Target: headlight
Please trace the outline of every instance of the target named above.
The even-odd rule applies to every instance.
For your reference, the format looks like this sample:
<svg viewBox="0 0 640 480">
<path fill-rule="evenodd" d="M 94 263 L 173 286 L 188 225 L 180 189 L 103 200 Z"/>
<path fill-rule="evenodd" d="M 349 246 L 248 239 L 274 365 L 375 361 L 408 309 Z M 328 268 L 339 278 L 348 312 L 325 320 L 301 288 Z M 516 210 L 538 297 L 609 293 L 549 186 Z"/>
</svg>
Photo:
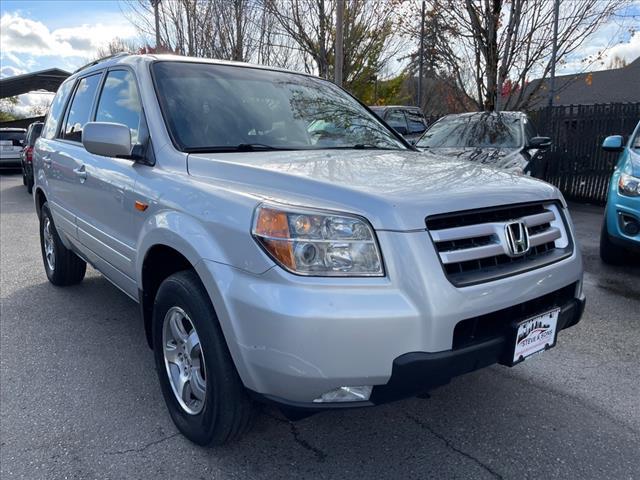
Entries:
<svg viewBox="0 0 640 480">
<path fill-rule="evenodd" d="M 263 204 L 258 206 L 254 215 L 252 234 L 269 255 L 279 264 L 293 273 L 310 276 L 384 276 L 381 256 L 375 235 L 372 228 L 365 219 L 347 214 L 338 214 L 301 208 Z"/>
<path fill-rule="evenodd" d="M 640 196 L 640 178 L 635 177 L 624 173 L 621 173 L 618 184 L 619 188 L 619 192 L 624 195 L 631 196 Z"/>
</svg>

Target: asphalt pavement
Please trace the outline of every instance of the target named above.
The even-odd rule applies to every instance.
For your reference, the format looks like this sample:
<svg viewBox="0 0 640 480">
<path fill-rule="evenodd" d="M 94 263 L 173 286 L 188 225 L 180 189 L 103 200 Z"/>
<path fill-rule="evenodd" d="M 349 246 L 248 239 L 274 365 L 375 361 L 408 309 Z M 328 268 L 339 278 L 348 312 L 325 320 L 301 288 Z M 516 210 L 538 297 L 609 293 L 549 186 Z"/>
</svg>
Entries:
<svg viewBox="0 0 640 480">
<path fill-rule="evenodd" d="M 571 209 L 585 263 L 586 312 L 580 324 L 560 334 L 557 347 L 512 368 L 496 366 L 456 379 L 424 399 L 415 398 L 370 409 L 326 412 L 291 424 L 277 410 L 268 408 L 259 416 L 254 430 L 239 442 L 221 448 L 205 449 L 195 446 L 178 434 L 166 411 L 136 304 L 91 268 L 81 285 L 58 289 L 47 282 L 40 255 L 37 220 L 32 201 L 17 174 L 0 175 L 0 477 L 4 479 L 114 479 L 217 478 L 260 479 L 289 478 L 449 478 L 640 479 L 640 263 L 636 257 L 618 269 L 601 264 L 597 254 L 602 207 L 572 204 Z"/>
</svg>

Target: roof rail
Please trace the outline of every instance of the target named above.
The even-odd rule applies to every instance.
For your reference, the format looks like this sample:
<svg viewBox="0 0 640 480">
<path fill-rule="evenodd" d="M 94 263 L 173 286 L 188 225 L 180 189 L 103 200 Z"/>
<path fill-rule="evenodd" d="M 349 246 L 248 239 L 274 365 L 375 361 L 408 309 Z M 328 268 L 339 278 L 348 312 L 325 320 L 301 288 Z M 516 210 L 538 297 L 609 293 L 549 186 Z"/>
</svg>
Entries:
<svg viewBox="0 0 640 480">
<path fill-rule="evenodd" d="M 107 60 L 123 56 L 131 55 L 131 53 L 129 52 L 119 52 L 114 54 L 103 57 L 88 63 L 82 66 L 73 72 L 73 74 L 75 74 L 85 69 L 90 67 Z"/>
</svg>

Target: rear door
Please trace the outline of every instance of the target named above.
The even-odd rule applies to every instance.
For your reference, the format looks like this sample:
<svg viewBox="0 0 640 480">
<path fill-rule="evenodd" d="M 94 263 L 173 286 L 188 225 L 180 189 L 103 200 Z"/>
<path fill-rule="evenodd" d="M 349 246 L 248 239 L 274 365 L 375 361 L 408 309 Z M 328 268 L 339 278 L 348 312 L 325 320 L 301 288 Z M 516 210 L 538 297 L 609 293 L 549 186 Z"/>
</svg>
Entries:
<svg viewBox="0 0 640 480">
<path fill-rule="evenodd" d="M 142 167 L 131 159 L 108 157 L 91 154 L 85 151 L 82 167 L 87 175 L 81 191 L 82 202 L 77 207 L 77 220 L 78 236 L 80 243 L 108 264 L 100 269 L 119 286 L 133 296 L 137 295 L 137 287 L 135 281 L 135 254 L 136 234 L 133 217 L 141 214 L 135 207 L 133 192 L 137 177 L 137 168 Z M 141 129 L 145 130 L 139 93 L 133 73 L 127 69 L 115 67 L 107 72 L 98 99 L 95 114 L 95 122 L 121 123 L 129 127 L 131 134 L 132 145 L 138 144 Z"/>
<path fill-rule="evenodd" d="M 52 145 L 50 151 L 43 153 L 43 158 L 52 207 L 55 211 L 54 218 L 56 227 L 60 226 L 72 236 L 76 238 L 75 220 L 79 207 L 83 201 L 80 190 L 85 180 L 84 164 L 88 155 L 81 142 L 82 136 L 82 129 L 91 117 L 95 99 L 102 73 L 97 73 L 79 79 L 76 83 L 73 95 L 67 107 L 63 122 Z M 62 223 L 57 221 L 57 217 L 62 217 Z"/>
</svg>

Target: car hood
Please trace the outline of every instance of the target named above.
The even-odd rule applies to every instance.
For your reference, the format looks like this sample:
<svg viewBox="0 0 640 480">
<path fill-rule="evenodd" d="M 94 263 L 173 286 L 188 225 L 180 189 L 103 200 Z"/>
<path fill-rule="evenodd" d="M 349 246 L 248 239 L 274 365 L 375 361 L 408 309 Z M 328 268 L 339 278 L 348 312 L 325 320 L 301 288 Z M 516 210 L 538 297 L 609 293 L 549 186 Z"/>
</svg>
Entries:
<svg viewBox="0 0 640 480">
<path fill-rule="evenodd" d="M 518 173 L 522 173 L 528 164 L 528 160 L 521 154 L 521 149 L 515 148 L 504 148 L 452 147 L 437 147 L 423 150 L 425 154 L 434 155 L 451 159 L 471 161 L 496 168 L 500 168 Z"/>
<path fill-rule="evenodd" d="M 316 150 L 312 151 L 282 151 L 214 154 L 189 154 L 188 159 L 189 174 L 202 181 L 214 183 L 241 193 L 276 202 L 352 212 L 367 217 L 376 229 L 407 231 L 425 228 L 425 217 L 434 214 L 499 205 L 561 198 L 556 188 L 544 182 L 508 172 L 484 167 L 478 164 L 409 151 L 339 150 Z"/>
</svg>

